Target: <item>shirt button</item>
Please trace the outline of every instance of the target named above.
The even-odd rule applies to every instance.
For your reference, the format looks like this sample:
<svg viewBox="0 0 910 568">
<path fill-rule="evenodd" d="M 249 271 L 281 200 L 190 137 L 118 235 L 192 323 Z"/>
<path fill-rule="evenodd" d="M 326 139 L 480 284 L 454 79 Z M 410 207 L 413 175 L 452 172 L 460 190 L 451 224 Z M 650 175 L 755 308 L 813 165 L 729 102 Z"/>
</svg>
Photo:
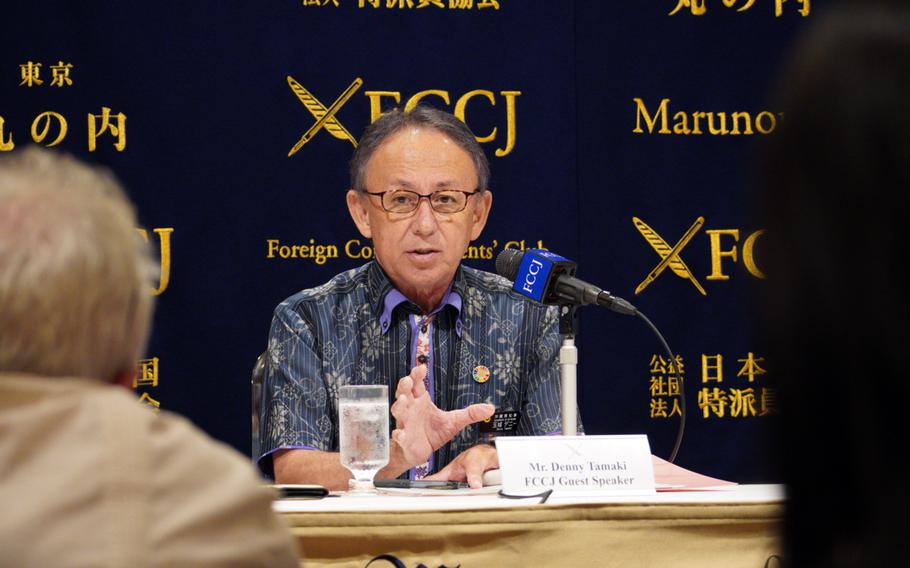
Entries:
<svg viewBox="0 0 910 568">
<path fill-rule="evenodd" d="M 426 364 L 428 360 L 427 356 L 423 354 L 422 354 L 417 357 L 418 364 Z"/>
</svg>

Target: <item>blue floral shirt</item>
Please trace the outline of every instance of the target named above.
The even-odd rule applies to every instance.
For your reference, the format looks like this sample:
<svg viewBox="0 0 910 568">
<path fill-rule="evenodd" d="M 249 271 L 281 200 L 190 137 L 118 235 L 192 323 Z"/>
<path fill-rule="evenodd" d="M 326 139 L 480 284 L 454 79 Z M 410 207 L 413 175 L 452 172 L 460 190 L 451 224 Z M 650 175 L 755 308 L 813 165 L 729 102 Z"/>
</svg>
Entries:
<svg viewBox="0 0 910 568">
<path fill-rule="evenodd" d="M 278 450 L 299 448 L 338 452 L 337 387 L 349 384 L 387 384 L 391 405 L 398 379 L 410 373 L 414 330 L 412 314 L 422 313 L 411 301 L 385 302 L 393 287 L 378 264 L 374 261 L 338 275 L 324 285 L 294 294 L 276 308 L 270 331 L 262 403 L 260 468 L 267 475 L 272 476 L 272 453 Z M 434 317 L 431 332 L 433 395 L 437 407 L 450 411 L 476 403 L 488 403 L 503 411 L 518 410 L 521 414 L 516 435 L 543 435 L 561 431 L 558 356 L 560 344 L 557 308 L 539 305 L 511 291 L 511 284 L 500 276 L 463 266 L 457 271 L 449 293 Z M 436 469 L 444 467 L 461 452 L 481 442 L 478 424 L 466 428 L 431 457 Z"/>
</svg>

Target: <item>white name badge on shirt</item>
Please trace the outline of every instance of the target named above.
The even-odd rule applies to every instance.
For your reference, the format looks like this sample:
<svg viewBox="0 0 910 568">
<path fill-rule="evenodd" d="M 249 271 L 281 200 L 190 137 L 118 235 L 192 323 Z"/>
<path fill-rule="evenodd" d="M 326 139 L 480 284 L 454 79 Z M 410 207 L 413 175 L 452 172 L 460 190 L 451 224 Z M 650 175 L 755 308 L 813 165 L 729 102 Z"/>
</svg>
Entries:
<svg viewBox="0 0 910 568">
<path fill-rule="evenodd" d="M 656 493 L 652 458 L 646 435 L 588 435 L 578 436 L 497 437 L 496 444 L 502 478 L 502 491 L 509 494 L 536 494 L 552 489 L 555 493 L 570 493 L 574 495 L 652 495 Z"/>
</svg>

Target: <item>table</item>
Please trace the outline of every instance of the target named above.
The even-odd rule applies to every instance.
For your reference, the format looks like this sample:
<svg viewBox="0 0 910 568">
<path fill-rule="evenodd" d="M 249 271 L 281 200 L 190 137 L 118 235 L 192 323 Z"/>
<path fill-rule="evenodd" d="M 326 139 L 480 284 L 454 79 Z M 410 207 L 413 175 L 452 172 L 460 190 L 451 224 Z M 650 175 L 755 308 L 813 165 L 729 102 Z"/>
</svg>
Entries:
<svg viewBox="0 0 910 568">
<path fill-rule="evenodd" d="M 701 568 L 778 568 L 780 548 L 778 536 L 783 510 L 783 488 L 777 485 L 736 485 L 711 490 L 660 492 L 656 496 L 596 498 L 552 497 L 545 505 L 533 500 L 506 500 L 494 494 L 435 496 L 386 495 L 361 497 L 345 496 L 314 500 L 276 500 L 274 507 L 290 525 L 303 550 L 306 566 L 439 568 L 503 566 L 547 566 L 648 567 L 697 566 Z"/>
</svg>

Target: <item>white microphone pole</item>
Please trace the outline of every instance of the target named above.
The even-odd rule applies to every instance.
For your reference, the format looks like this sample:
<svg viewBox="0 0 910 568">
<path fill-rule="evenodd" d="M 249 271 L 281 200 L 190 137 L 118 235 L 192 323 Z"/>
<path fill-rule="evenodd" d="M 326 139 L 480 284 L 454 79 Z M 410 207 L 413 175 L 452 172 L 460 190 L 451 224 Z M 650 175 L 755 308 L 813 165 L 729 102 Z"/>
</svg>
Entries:
<svg viewBox="0 0 910 568">
<path fill-rule="evenodd" d="M 573 335 L 565 335 L 559 354 L 559 360 L 561 380 L 561 402 L 562 436 L 574 436 L 577 432 L 577 372 L 578 354 Z"/>
</svg>

